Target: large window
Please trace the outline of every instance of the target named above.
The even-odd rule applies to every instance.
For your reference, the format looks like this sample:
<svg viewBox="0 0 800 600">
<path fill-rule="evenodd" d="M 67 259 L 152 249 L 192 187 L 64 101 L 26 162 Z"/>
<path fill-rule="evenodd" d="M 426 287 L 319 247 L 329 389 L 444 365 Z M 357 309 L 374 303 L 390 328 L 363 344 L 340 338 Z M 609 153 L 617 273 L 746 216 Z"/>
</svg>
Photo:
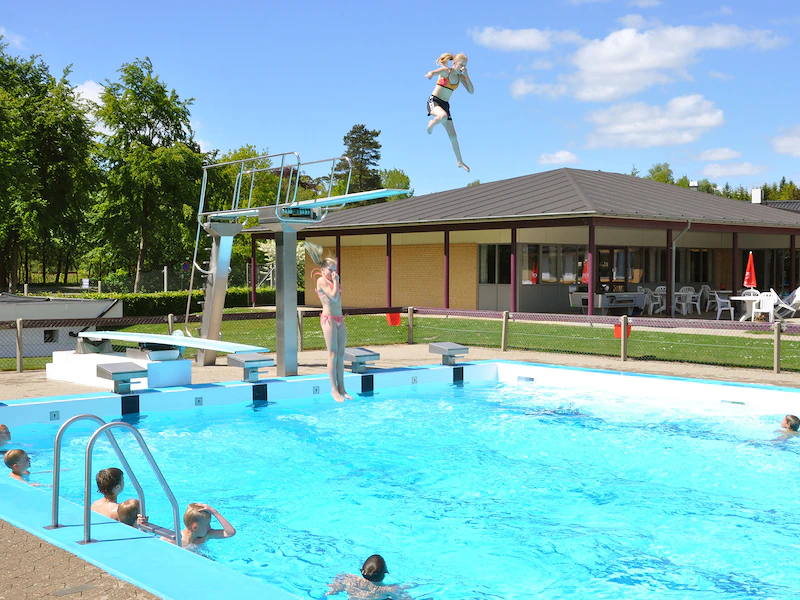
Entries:
<svg viewBox="0 0 800 600">
<path fill-rule="evenodd" d="M 587 247 L 583 246 L 561 246 L 561 274 L 560 281 L 564 284 L 572 284 L 581 283 L 581 279 L 583 271 L 583 267 L 588 251 Z"/>
<path fill-rule="evenodd" d="M 484 284 L 509 284 L 511 281 L 510 269 L 511 265 L 511 246 L 508 244 L 483 244 L 479 246 L 479 283 Z"/>
<path fill-rule="evenodd" d="M 559 281 L 558 256 L 559 246 L 553 245 L 543 245 L 541 248 L 541 266 L 539 278 L 542 283 L 555 283 Z"/>
<path fill-rule="evenodd" d="M 528 284 L 539 283 L 539 245 L 535 244 L 520 244 L 520 255 L 521 279 L 523 284 Z M 533 276 L 534 272 L 536 275 L 535 279 Z"/>
</svg>

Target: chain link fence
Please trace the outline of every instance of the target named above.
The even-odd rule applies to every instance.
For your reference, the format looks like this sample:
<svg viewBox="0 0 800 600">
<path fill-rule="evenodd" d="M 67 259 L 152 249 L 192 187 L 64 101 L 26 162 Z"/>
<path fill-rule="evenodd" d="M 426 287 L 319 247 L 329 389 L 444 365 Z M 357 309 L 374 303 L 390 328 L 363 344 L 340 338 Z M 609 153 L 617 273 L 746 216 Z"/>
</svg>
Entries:
<svg viewBox="0 0 800 600">
<path fill-rule="evenodd" d="M 670 318 L 596 316 L 532 313 L 515 313 L 393 307 L 369 309 L 351 309 L 347 311 L 347 345 L 351 347 L 446 341 L 479 347 L 590 355 L 619 356 L 621 360 L 652 360 L 764 369 L 800 371 L 800 324 L 784 322 L 749 322 Z M 132 318 L 53 320 L 0 322 L 0 370 L 42 369 L 51 360 L 52 351 L 75 350 L 78 332 L 94 329 L 170 334 L 170 316 Z M 276 313 L 272 310 L 239 308 L 225 311 L 220 334 L 222 340 L 276 348 Z M 324 349 L 325 345 L 319 320 L 320 309 L 299 308 L 298 313 L 298 349 L 303 350 Z M 191 336 L 199 336 L 201 316 L 193 314 L 185 326 Z M 182 315 L 171 318 L 175 329 L 184 329 Z M 127 345 L 114 343 L 115 350 L 124 351 Z M 192 357 L 196 351 L 187 348 L 186 357 Z"/>
</svg>

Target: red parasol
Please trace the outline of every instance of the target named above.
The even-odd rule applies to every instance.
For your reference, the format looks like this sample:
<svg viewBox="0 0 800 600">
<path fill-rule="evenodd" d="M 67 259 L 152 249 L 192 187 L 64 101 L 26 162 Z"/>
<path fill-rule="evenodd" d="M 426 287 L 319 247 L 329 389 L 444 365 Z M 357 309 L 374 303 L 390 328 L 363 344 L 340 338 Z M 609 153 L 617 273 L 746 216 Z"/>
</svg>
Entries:
<svg viewBox="0 0 800 600">
<path fill-rule="evenodd" d="M 583 263 L 583 268 L 581 278 L 581 284 L 588 284 L 589 280 L 589 266 L 588 259 L 585 259 Z"/>
<path fill-rule="evenodd" d="M 752 251 L 750 251 L 743 283 L 744 287 L 753 288 L 757 287 L 755 271 Z"/>
</svg>

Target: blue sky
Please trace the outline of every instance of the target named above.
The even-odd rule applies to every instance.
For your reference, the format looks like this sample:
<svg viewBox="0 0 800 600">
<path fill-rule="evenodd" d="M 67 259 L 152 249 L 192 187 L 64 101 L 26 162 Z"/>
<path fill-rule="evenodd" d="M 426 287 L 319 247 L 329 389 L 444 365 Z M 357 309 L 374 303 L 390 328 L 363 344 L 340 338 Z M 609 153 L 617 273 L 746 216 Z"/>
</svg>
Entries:
<svg viewBox="0 0 800 600">
<path fill-rule="evenodd" d="M 249 143 L 273 152 L 298 151 L 305 162 L 342 154 L 342 137 L 356 122 L 381 131 L 382 168 L 403 168 L 417 194 L 457 188 L 478 179 L 489 182 L 567 166 L 629 173 L 633 164 L 643 172 L 656 162 L 668 161 L 678 176 L 749 186 L 786 177 L 800 183 L 800 82 L 795 74 L 800 57 L 795 33 L 800 25 L 800 4 L 793 0 L 742 0 L 719 2 L 672 0 L 512 0 L 504 2 L 312 2 L 202 1 L 74 2 L 30 0 L 0 5 L 0 30 L 14 55 L 40 54 L 55 75 L 72 63 L 72 82 L 91 98 L 106 79 L 114 80 L 120 64 L 149 55 L 158 74 L 184 98 L 195 97 L 191 120 L 201 146 L 226 151 Z M 475 94 L 458 89 L 450 101 L 464 159 L 473 172 L 459 170 L 442 127 L 428 136 L 425 103 L 434 85 L 423 76 L 442 52 L 466 52 Z"/>
</svg>

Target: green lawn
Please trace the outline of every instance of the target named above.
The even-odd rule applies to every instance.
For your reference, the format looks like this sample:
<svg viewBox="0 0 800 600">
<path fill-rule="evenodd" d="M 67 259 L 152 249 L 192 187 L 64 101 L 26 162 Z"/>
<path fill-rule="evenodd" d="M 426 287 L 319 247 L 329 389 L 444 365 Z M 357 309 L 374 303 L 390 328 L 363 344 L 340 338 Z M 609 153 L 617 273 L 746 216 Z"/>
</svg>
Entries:
<svg viewBox="0 0 800 600">
<path fill-rule="evenodd" d="M 634 327 L 628 343 L 628 358 L 771 369 L 773 358 L 773 340 L 771 335 L 728 335 L 673 333 L 668 330 L 646 331 Z M 508 348 L 560 353 L 613 356 L 620 355 L 620 340 L 614 338 L 612 326 L 605 325 L 569 325 L 519 321 L 509 323 Z M 416 315 L 414 319 L 414 343 L 423 344 L 438 341 L 449 341 L 471 346 L 500 348 L 502 322 L 496 320 L 452 317 L 436 317 Z M 391 327 L 383 314 L 373 315 L 351 315 L 347 317 L 348 347 L 407 343 L 407 317 L 403 314 L 400 326 Z M 274 350 L 276 345 L 276 319 L 227 320 L 222 322 L 222 340 L 264 346 Z M 800 370 L 800 339 L 796 336 L 783 335 L 781 344 L 782 360 L 781 368 L 785 370 Z M 325 348 L 318 317 L 303 318 L 303 348 L 308 350 Z M 167 324 L 130 326 L 124 330 L 168 334 Z M 25 369 L 41 369 L 48 362 L 48 358 L 25 358 Z M 0 370 L 15 370 L 15 359 L 0 359 Z M 192 334 L 199 328 L 200 323 L 191 323 Z M 248 310 L 234 309 L 225 313 L 242 313 Z M 186 357 L 194 356 L 195 351 L 187 348 Z M 121 350 L 125 346 L 114 346 Z"/>
</svg>

